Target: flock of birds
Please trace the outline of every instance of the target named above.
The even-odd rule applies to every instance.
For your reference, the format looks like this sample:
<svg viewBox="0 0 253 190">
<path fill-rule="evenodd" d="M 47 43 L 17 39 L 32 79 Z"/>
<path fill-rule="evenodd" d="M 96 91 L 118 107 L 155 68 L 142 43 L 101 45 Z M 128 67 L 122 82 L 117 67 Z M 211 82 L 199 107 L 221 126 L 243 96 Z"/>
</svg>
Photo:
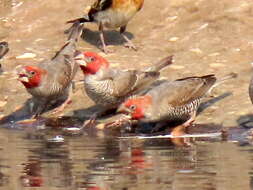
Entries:
<svg viewBox="0 0 253 190">
<path fill-rule="evenodd" d="M 73 80 L 79 67 L 84 75 L 84 87 L 87 95 L 97 104 L 101 106 L 101 110 L 92 116 L 84 125 L 89 125 L 93 123 L 95 119 L 112 110 L 122 113 L 125 116 L 115 122 L 111 125 L 120 125 L 126 122 L 131 122 L 131 124 L 142 123 L 152 123 L 152 132 L 158 131 L 169 123 L 179 123 L 186 128 L 191 125 L 195 119 L 196 113 L 203 97 L 210 95 L 210 91 L 218 84 L 228 79 L 237 77 L 233 72 L 221 79 L 217 79 L 214 75 L 196 76 L 178 79 L 173 81 L 159 79 L 160 71 L 173 63 L 173 56 L 168 56 L 149 67 L 143 70 L 122 70 L 112 67 L 106 59 L 94 52 L 81 52 L 77 50 L 77 42 L 81 35 L 83 26 L 87 22 L 93 22 L 98 24 L 102 46 L 102 50 L 106 53 L 110 52 L 106 45 L 103 31 L 105 27 L 110 29 L 120 28 L 120 33 L 125 40 L 127 47 L 136 50 L 136 46 L 130 41 L 124 33 L 126 29 L 127 24 L 133 17 L 143 6 L 144 0 L 97 0 L 90 8 L 88 14 L 80 18 L 69 21 L 73 25 L 67 30 L 68 36 L 68 40 L 61 49 L 57 52 L 53 58 L 44 61 L 36 65 L 23 66 L 18 72 L 18 79 L 33 97 L 33 102 L 30 107 L 31 112 L 34 118 L 39 116 L 51 107 L 55 107 L 54 112 L 62 111 L 71 100 Z M 8 45 L 5 41 L 0 44 L 0 56 L 3 56 L 8 50 Z M 250 86 L 250 96 L 253 101 L 253 80 Z"/>
</svg>

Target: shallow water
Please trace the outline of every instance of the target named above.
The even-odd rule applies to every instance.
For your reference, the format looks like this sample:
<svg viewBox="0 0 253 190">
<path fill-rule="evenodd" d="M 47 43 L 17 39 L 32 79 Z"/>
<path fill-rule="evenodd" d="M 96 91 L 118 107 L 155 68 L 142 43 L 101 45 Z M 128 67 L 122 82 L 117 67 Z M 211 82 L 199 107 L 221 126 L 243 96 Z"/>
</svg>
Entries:
<svg viewBox="0 0 253 190">
<path fill-rule="evenodd" d="M 27 128 L 22 130 L 12 129 L 1 129 L 0 149 L 1 151 L 0 169 L 1 177 L 0 183 L 1 189 L 30 189 L 30 187 L 40 187 L 38 189 L 69 189 L 73 190 L 78 189 L 102 190 L 109 189 L 175 189 L 179 190 L 194 189 L 204 189 L 208 190 L 213 189 L 225 190 L 230 189 L 252 189 L 252 158 L 253 148 L 249 145 L 242 146 L 237 143 L 228 141 L 223 141 L 219 138 L 207 139 L 191 139 L 191 143 L 187 146 L 183 146 L 168 139 L 148 139 L 144 140 L 136 139 L 120 139 L 117 135 L 113 135 L 109 133 L 105 134 L 101 131 L 95 132 L 89 131 L 85 131 L 83 135 L 69 136 L 62 135 L 58 129 L 43 130 L 37 131 L 31 128 Z M 57 136 L 58 142 L 51 142 L 51 140 Z"/>
<path fill-rule="evenodd" d="M 197 117 L 196 123 L 201 123 L 204 133 L 213 132 L 212 126 L 218 126 L 218 132 L 222 125 L 228 132 L 228 137 L 179 139 L 122 139 L 118 136 L 127 136 L 116 131 L 87 130 L 75 133 L 62 129 L 62 123 L 55 121 L 51 129 L 52 121 L 46 120 L 47 126 L 44 125 L 45 121 L 30 124 L 22 123 L 18 124 L 13 122 L 27 117 L 27 108 L 23 105 L 29 97 L 23 86 L 15 80 L 15 70 L 17 66 L 30 64 L 52 56 L 64 44 L 66 37 L 62 32 L 69 27 L 64 23 L 68 20 L 79 17 L 92 0 L 35 0 L 31 1 L 17 0 L 0 0 L 0 41 L 8 41 L 10 48 L 9 52 L 1 62 L 6 73 L 0 76 L 0 118 L 10 116 L 5 124 L 0 119 L 0 189 L 7 190 L 33 189 L 58 190 L 108 190 L 112 189 L 119 190 L 136 189 L 211 190 L 216 189 L 220 190 L 253 189 L 252 139 L 246 137 L 253 134 L 243 127 L 233 127 L 252 118 L 252 105 L 248 97 L 248 85 L 252 72 L 251 65 L 253 61 L 252 10 L 253 4 L 252 0 L 179 0 L 160 0 L 155 5 L 153 0 L 146 0 L 143 8 L 129 24 L 127 29 L 128 34 L 139 49 L 137 52 L 124 48 L 119 34 L 114 31 L 106 32 L 107 39 L 115 52 L 109 55 L 101 54 L 111 61 L 115 67 L 128 68 L 143 68 L 163 57 L 173 54 L 175 59 L 175 64 L 169 69 L 162 72 L 162 76 L 172 79 L 196 75 L 201 75 L 214 73 L 219 77 L 231 72 L 238 72 L 238 78 L 215 90 L 217 97 L 201 108 L 202 112 Z M 89 117 L 91 113 L 88 108 L 94 104 L 83 92 L 82 86 L 78 86 L 71 105 L 62 114 L 68 116 L 74 116 L 79 119 L 69 122 L 63 121 L 64 126 L 80 127 L 80 119 Z M 98 45 L 99 38 L 96 25 L 88 24 L 83 37 L 78 44 L 80 50 L 100 52 Z M 33 58 L 18 58 L 25 53 L 32 53 Z M 82 73 L 78 72 L 77 80 L 83 79 Z M 205 123 L 211 123 L 210 127 Z M 248 128 L 253 126 L 249 124 Z"/>
</svg>

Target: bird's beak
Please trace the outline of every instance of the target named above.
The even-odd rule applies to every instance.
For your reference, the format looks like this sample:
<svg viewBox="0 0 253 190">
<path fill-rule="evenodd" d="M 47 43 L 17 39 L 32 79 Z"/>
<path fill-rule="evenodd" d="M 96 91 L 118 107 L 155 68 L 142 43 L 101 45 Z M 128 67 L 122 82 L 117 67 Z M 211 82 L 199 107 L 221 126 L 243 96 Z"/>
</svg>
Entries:
<svg viewBox="0 0 253 190">
<path fill-rule="evenodd" d="M 130 114 L 128 113 L 131 113 L 130 109 L 126 108 L 124 105 L 120 105 L 118 109 L 117 110 L 118 113 L 122 113 L 128 115 Z"/>
<path fill-rule="evenodd" d="M 77 64 L 79 64 L 81 66 L 86 67 L 87 65 L 87 61 L 84 55 L 82 54 L 77 55 L 75 58 L 74 58 Z"/>
<path fill-rule="evenodd" d="M 27 82 L 25 83 L 29 82 L 29 79 L 27 75 L 23 74 L 19 74 L 18 79 L 18 80 L 22 82 Z"/>
<path fill-rule="evenodd" d="M 29 82 L 29 79 L 24 69 L 22 71 L 21 69 L 18 73 L 18 80 L 22 82 Z"/>
</svg>

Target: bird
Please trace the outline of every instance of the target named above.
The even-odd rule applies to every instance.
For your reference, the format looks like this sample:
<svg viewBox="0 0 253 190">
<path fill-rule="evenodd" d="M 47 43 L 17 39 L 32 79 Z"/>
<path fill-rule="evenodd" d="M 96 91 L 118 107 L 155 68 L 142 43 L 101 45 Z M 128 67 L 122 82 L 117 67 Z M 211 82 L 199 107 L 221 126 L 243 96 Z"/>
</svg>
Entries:
<svg viewBox="0 0 253 190">
<path fill-rule="evenodd" d="M 123 102 L 118 108 L 117 112 L 122 113 L 128 116 L 131 120 L 135 120 L 142 123 L 154 123 L 156 124 L 153 131 L 157 131 L 164 123 L 181 121 L 183 127 L 187 127 L 191 125 L 194 121 L 202 98 L 209 93 L 212 88 L 218 84 L 228 79 L 237 77 L 236 73 L 232 73 L 219 80 L 213 74 L 209 75 L 188 77 L 180 79 L 173 81 L 165 80 L 137 95 L 130 97 Z"/>
<path fill-rule="evenodd" d="M 130 96 L 134 94 L 148 86 L 153 82 L 158 79 L 161 70 L 165 67 L 173 63 L 173 59 L 171 55 L 164 58 L 150 67 L 143 71 L 135 70 L 119 70 L 121 69 L 111 67 L 109 62 L 106 59 L 94 52 L 83 52 L 78 55 L 75 58 L 81 69 L 85 77 L 84 80 L 84 87 L 87 94 L 94 102 L 102 107 L 101 112 L 102 114 L 106 110 L 116 109 L 120 103 Z"/>
<path fill-rule="evenodd" d="M 87 15 L 83 16 L 83 17 L 68 21 L 66 22 L 68 23 L 72 23 L 81 22 L 79 23 L 92 22 L 97 23 L 100 33 L 100 39 L 102 43 L 102 48 L 105 53 L 109 53 L 109 51 L 106 45 L 104 37 L 104 27 L 111 29 L 115 29 L 120 28 L 120 33 L 126 42 L 125 46 L 132 49 L 137 50 L 135 46 L 131 41 L 124 33 L 126 29 L 128 23 L 138 11 L 140 11 L 143 6 L 144 0 L 96 0 L 90 8 Z"/>
<path fill-rule="evenodd" d="M 48 109 L 48 107 L 60 101 L 66 100 L 61 106 L 56 109 L 56 112 L 63 110 L 66 105 L 70 101 L 69 92 L 71 88 L 72 81 L 79 67 L 74 58 L 77 54 L 76 45 L 77 41 L 80 36 L 82 29 L 82 24 L 76 23 L 72 28 L 72 30 L 67 41 L 64 45 L 51 59 L 45 60 L 41 62 L 36 65 L 32 65 L 24 66 L 18 71 L 18 79 L 24 86 L 28 92 L 32 95 L 34 100 L 32 106 L 31 104 L 30 109 L 33 113 L 35 118 L 39 116 Z"/>
<path fill-rule="evenodd" d="M 5 56 L 5 54 L 7 54 L 9 50 L 8 43 L 9 42 L 2 41 L 4 42 L 0 42 L 0 59 L 4 58 L 2 57 Z M 3 72 L 1 63 L 0 65 L 0 73 L 2 73 Z"/>
</svg>

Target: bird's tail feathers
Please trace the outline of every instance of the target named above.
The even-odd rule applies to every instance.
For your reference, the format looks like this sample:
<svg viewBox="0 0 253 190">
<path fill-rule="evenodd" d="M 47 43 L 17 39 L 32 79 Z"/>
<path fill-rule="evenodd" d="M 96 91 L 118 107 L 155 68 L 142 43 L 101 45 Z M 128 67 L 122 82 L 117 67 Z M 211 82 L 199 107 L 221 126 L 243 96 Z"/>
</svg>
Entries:
<svg viewBox="0 0 253 190">
<path fill-rule="evenodd" d="M 71 42 L 71 41 L 73 42 L 77 42 L 79 38 L 81 35 L 83 27 L 83 24 L 78 22 L 77 22 L 73 24 L 69 30 L 69 32 L 68 41 Z"/>
<path fill-rule="evenodd" d="M 207 94 L 211 96 L 212 96 L 212 90 L 217 86 L 227 81 L 227 80 L 237 78 L 237 73 L 232 73 L 234 72 L 230 73 L 221 78 L 220 78 L 217 80 L 216 81 L 209 90 Z"/>
<path fill-rule="evenodd" d="M 234 72 L 230 73 L 221 78 L 217 80 L 215 85 L 217 86 L 218 85 L 230 79 L 237 78 L 238 74 L 236 73 L 232 73 Z"/>
<path fill-rule="evenodd" d="M 91 21 L 88 17 L 85 16 L 83 17 L 72 20 L 70 20 L 66 22 L 67 24 L 72 23 L 72 26 L 63 32 L 66 34 L 70 34 L 73 30 L 73 28 L 74 28 L 78 25 L 82 25 L 86 22 L 91 22 Z"/>
<path fill-rule="evenodd" d="M 80 23 L 91 22 L 91 21 L 88 17 L 88 15 L 80 18 L 79 18 L 67 21 L 66 23 L 68 24 L 69 23 Z"/>
<path fill-rule="evenodd" d="M 152 66 L 145 70 L 148 72 L 158 72 L 167 66 L 172 64 L 173 62 L 173 55 L 169 56 L 168 56 L 164 58 L 158 62 L 152 65 Z"/>
</svg>

